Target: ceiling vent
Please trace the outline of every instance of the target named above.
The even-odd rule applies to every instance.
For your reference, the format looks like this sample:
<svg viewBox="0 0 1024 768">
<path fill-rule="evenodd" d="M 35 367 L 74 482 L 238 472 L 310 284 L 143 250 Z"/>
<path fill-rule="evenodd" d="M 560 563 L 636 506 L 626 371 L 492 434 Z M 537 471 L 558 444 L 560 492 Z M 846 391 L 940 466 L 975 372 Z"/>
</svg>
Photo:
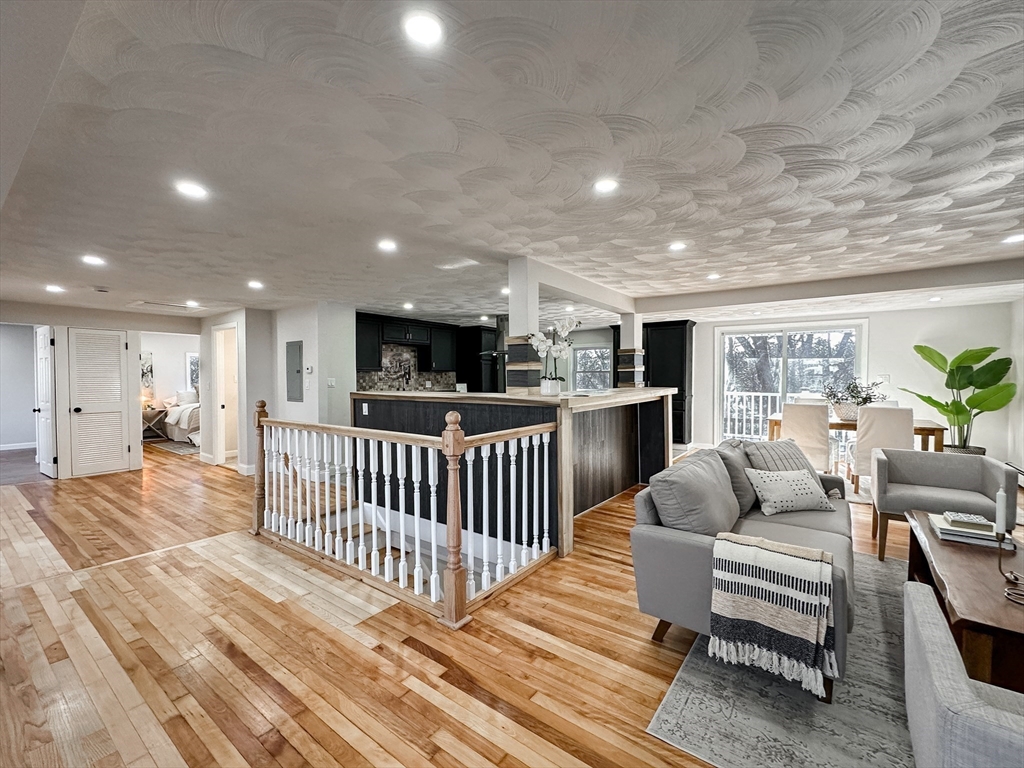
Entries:
<svg viewBox="0 0 1024 768">
<path fill-rule="evenodd" d="M 203 307 L 189 307 L 182 303 L 162 302 L 139 300 L 128 304 L 127 307 L 138 310 L 160 313 L 175 313 L 188 314 L 201 311 Z"/>
</svg>

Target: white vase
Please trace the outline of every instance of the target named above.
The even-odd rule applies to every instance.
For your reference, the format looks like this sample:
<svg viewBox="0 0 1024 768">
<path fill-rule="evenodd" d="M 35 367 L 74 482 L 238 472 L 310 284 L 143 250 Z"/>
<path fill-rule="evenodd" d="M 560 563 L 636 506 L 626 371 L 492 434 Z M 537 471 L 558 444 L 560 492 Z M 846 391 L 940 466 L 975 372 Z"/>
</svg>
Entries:
<svg viewBox="0 0 1024 768">
<path fill-rule="evenodd" d="M 543 396 L 557 396 L 560 392 L 560 385 L 558 380 L 548 379 L 542 379 L 540 383 L 540 394 Z"/>
</svg>

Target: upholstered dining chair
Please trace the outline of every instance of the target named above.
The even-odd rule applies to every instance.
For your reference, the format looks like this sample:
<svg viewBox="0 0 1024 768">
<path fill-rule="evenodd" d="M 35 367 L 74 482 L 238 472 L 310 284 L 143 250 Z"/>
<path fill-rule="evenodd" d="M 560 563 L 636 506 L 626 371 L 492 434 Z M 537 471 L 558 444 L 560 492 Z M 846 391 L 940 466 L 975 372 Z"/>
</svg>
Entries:
<svg viewBox="0 0 1024 768">
<path fill-rule="evenodd" d="M 873 404 L 859 407 L 855 444 L 852 448 L 852 462 L 847 462 L 847 476 L 854 484 L 854 493 L 859 493 L 860 477 L 871 475 L 871 453 L 876 448 L 913 449 L 913 409 Z"/>
<path fill-rule="evenodd" d="M 783 404 L 781 432 L 781 439 L 793 439 L 809 460 L 816 470 L 828 472 L 831 461 L 831 452 L 829 438 L 829 427 L 828 406 L 825 402 L 821 404 L 807 404 L 787 403 Z"/>
</svg>

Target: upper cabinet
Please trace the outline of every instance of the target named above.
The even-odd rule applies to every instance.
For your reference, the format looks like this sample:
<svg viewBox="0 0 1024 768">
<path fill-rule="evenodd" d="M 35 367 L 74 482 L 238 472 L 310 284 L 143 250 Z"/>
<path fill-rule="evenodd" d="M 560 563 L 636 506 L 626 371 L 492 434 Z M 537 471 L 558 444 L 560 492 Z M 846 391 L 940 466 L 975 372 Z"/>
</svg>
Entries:
<svg viewBox="0 0 1024 768">
<path fill-rule="evenodd" d="M 431 327 L 411 323 L 383 322 L 382 327 L 382 340 L 387 343 L 410 344 L 429 344 L 431 340 Z"/>
<path fill-rule="evenodd" d="M 413 346 L 417 349 L 418 367 L 421 372 L 447 372 L 456 370 L 456 326 L 421 323 L 413 321 L 397 321 L 391 318 L 364 313 L 357 313 L 356 324 L 356 355 L 357 371 L 378 371 L 382 369 L 382 344 L 392 344 Z"/>
<path fill-rule="evenodd" d="M 431 333 L 431 342 L 429 348 L 429 359 L 430 365 L 428 370 L 436 372 L 446 372 L 456 370 L 456 329 L 442 328 L 432 328 Z M 420 358 L 422 364 L 423 358 L 422 354 Z"/>
<path fill-rule="evenodd" d="M 357 317 L 356 324 L 356 364 L 357 370 L 378 371 L 382 369 L 381 330 L 381 323 L 374 320 Z"/>
</svg>

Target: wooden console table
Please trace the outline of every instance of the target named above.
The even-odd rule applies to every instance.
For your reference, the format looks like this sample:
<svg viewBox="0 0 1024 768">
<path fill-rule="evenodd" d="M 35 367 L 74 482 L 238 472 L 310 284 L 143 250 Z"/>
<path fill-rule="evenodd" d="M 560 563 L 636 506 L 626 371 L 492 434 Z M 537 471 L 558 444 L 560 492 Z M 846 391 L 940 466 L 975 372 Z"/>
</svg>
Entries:
<svg viewBox="0 0 1024 768">
<path fill-rule="evenodd" d="M 995 548 L 941 541 L 932 529 L 925 511 L 916 510 L 907 513 L 911 529 L 908 579 L 930 584 L 935 589 L 969 676 L 973 679 L 1024 693 L 1024 607 L 1007 600 L 1002 593 L 1007 584 L 997 570 L 997 552 Z M 1012 553 L 1004 551 L 1003 569 L 1024 572 L 1024 551 L 1018 535 L 1018 550 Z"/>
</svg>

